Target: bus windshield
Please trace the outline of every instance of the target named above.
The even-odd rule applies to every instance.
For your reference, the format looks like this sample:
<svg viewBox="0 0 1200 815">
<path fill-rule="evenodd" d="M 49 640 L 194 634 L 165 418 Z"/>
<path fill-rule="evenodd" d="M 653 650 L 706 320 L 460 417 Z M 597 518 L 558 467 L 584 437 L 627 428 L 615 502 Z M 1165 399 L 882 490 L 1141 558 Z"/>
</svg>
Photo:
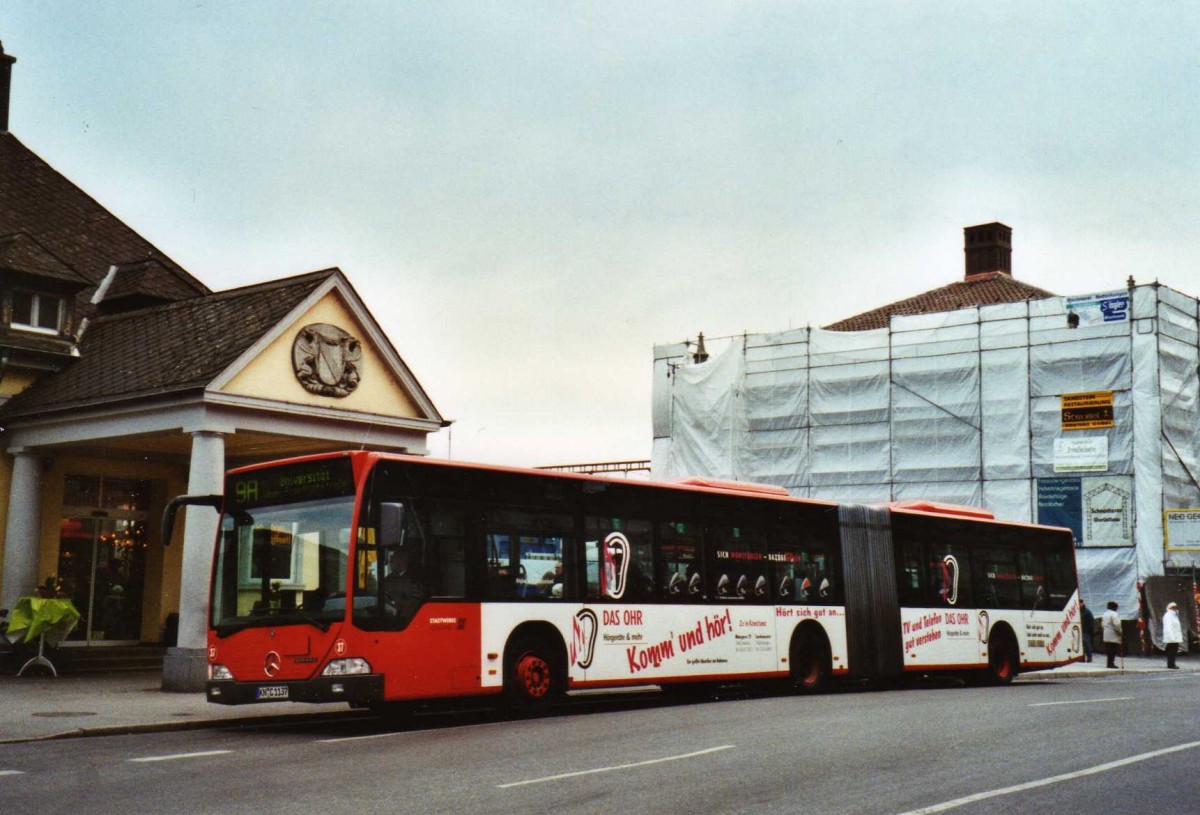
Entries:
<svg viewBox="0 0 1200 815">
<path fill-rule="evenodd" d="M 294 623 L 314 625 L 324 630 L 344 617 L 354 498 L 348 460 L 325 460 L 303 465 L 301 473 L 294 466 L 231 476 L 227 484 L 226 509 L 222 519 L 212 595 L 211 624 L 219 636 L 250 627 Z M 325 497 L 313 497 L 321 492 L 334 493 Z"/>
</svg>

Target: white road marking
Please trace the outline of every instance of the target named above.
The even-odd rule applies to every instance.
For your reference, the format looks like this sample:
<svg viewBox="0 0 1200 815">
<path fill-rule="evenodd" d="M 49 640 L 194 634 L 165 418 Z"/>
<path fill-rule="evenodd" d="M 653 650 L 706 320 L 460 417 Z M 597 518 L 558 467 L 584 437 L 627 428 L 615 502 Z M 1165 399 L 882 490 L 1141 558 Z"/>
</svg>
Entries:
<svg viewBox="0 0 1200 815">
<path fill-rule="evenodd" d="M 497 785 L 497 789 L 505 789 L 587 775 L 603 773 L 687 759 L 734 748 L 734 745 L 725 745 L 680 755 L 670 756 L 642 761 L 593 769 L 565 773 L 544 777 Z"/>
<path fill-rule="evenodd" d="M 421 731 L 394 731 L 360 736 L 348 737 L 343 737 L 317 740 L 317 743 L 323 743 L 327 744 L 332 743 L 369 740 L 399 736 L 414 732 L 423 732 Z"/>
<path fill-rule="evenodd" d="M 0 777 L 8 776 L 12 776 L 24 774 L 24 771 L 8 770 L 0 770 Z"/>
<path fill-rule="evenodd" d="M 198 752 L 145 757 L 130 759 L 128 760 L 133 763 L 146 763 L 168 761 L 212 756 L 232 753 L 234 751 L 228 750 L 213 750 Z"/>
<path fill-rule="evenodd" d="M 983 792 L 904 813 L 900 815 L 928 815 L 949 810 L 980 801 L 1098 774 L 1173 753 L 1200 747 L 1200 740 L 1137 755 L 1085 769 L 995 790 Z"/>
<path fill-rule="evenodd" d="M 401 730 L 370 734 L 361 736 L 343 737 L 316 740 L 316 743 L 328 744 L 334 743 L 360 741 L 419 734 L 433 732 L 429 729 L 415 729 L 413 730 Z M 488 722 L 459 726 L 455 728 L 465 730 L 470 729 L 503 726 L 511 726 L 512 722 Z"/>
<path fill-rule="evenodd" d="M 1120 701 L 1128 701 L 1133 700 L 1137 697 L 1110 697 L 1108 698 L 1103 698 L 1080 700 L 1053 702 L 1034 703 L 1027 705 L 1031 707 L 1069 705 L 1085 704 Z"/>
</svg>

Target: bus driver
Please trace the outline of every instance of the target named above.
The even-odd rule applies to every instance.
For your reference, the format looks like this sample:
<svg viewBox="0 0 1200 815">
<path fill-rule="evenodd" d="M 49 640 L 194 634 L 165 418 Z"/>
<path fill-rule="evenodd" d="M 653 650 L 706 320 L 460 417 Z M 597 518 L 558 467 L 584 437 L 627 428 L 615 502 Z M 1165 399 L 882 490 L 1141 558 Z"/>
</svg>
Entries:
<svg viewBox="0 0 1200 815">
<path fill-rule="evenodd" d="M 409 554 L 404 548 L 392 550 L 389 556 L 388 565 L 388 574 L 384 577 L 383 586 L 385 597 L 402 614 L 406 616 L 414 610 L 423 595 L 420 583 L 414 578 L 410 569 Z"/>
</svg>

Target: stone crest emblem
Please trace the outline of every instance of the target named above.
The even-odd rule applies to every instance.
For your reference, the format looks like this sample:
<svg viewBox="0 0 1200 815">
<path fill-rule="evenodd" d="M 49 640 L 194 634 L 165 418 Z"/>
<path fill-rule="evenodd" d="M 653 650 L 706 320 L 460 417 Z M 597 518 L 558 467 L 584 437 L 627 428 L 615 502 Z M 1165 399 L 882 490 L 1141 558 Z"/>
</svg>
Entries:
<svg viewBox="0 0 1200 815">
<path fill-rule="evenodd" d="M 337 326 L 319 323 L 306 325 L 297 333 L 292 350 L 293 366 L 296 378 L 306 391 L 314 394 L 339 398 L 346 397 L 357 388 L 361 375 L 362 346 L 359 340 Z"/>
</svg>

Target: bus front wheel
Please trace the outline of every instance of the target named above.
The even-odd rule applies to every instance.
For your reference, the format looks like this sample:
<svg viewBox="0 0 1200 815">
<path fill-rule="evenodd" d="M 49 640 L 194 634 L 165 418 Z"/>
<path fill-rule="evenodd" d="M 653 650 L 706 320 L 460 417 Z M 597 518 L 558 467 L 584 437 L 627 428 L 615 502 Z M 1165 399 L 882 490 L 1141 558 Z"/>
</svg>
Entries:
<svg viewBox="0 0 1200 815">
<path fill-rule="evenodd" d="M 547 708 L 560 689 L 560 681 L 555 666 L 553 652 L 540 638 L 523 636 L 513 641 L 508 651 L 505 673 L 505 691 L 509 702 L 518 712 L 527 713 L 541 712 Z"/>
</svg>

